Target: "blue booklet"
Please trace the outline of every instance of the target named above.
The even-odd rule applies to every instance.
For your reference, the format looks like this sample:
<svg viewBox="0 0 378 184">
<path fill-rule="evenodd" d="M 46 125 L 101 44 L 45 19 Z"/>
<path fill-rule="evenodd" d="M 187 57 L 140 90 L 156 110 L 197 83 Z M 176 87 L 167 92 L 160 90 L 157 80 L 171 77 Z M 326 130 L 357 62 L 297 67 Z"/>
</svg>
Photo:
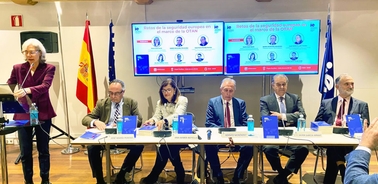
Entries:
<svg viewBox="0 0 378 184">
<path fill-rule="evenodd" d="M 97 133 L 89 132 L 91 131 L 87 131 L 82 135 L 80 136 L 81 138 L 93 140 L 100 136 L 102 134 Z"/>
<path fill-rule="evenodd" d="M 351 115 L 346 115 L 346 121 L 349 131 L 351 137 L 354 137 L 354 134 L 357 133 L 363 133 L 363 126 L 359 115 L 358 114 L 355 114 Z"/>
<path fill-rule="evenodd" d="M 278 117 L 276 116 L 262 116 L 263 135 L 264 138 L 279 138 L 278 123 Z"/>
<path fill-rule="evenodd" d="M 123 116 L 123 120 L 122 123 L 118 123 L 117 126 L 118 132 L 122 134 L 134 134 L 136 133 L 137 123 L 137 116 Z"/>
<path fill-rule="evenodd" d="M 178 118 L 178 134 L 192 134 L 192 115 L 179 115 Z"/>
</svg>

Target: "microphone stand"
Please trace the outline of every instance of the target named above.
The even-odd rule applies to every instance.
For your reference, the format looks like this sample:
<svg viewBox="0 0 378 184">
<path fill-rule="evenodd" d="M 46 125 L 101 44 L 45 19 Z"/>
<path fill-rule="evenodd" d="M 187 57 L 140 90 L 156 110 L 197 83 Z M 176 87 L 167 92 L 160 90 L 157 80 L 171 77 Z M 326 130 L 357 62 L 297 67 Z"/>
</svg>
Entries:
<svg viewBox="0 0 378 184">
<path fill-rule="evenodd" d="M 59 38 L 59 42 L 61 50 L 62 68 L 62 78 L 63 80 L 62 85 L 63 91 L 62 89 L 63 95 L 63 100 L 65 116 L 65 120 L 67 129 L 68 136 L 67 143 L 68 144 L 67 148 L 64 149 L 60 152 L 65 155 L 72 154 L 79 152 L 81 150 L 78 148 L 72 147 L 71 142 L 70 126 L 69 121 L 67 99 L 66 87 L 65 76 L 64 62 L 63 55 L 61 32 L 61 24 L 59 11 L 57 16 L 58 20 Z"/>
</svg>

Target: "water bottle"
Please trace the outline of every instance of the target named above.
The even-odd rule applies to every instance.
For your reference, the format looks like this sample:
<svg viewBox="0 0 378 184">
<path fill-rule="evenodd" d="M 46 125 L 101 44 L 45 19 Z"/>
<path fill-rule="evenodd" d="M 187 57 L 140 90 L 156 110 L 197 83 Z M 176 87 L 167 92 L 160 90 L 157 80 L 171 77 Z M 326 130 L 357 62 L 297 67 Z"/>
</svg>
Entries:
<svg viewBox="0 0 378 184">
<path fill-rule="evenodd" d="M 174 134 L 178 133 L 178 117 L 179 116 L 175 115 L 172 121 L 172 130 Z"/>
<path fill-rule="evenodd" d="M 248 130 L 248 136 L 253 136 L 254 132 L 254 122 L 253 115 L 249 115 L 247 122 Z"/>
<path fill-rule="evenodd" d="M 35 103 L 31 103 L 33 104 L 31 105 L 29 110 L 30 118 L 30 124 L 33 125 L 37 125 L 39 123 L 38 116 L 38 109 Z"/>
<path fill-rule="evenodd" d="M 122 116 L 118 116 L 117 119 L 116 124 L 117 130 L 117 134 L 122 134 L 123 126 L 123 120 Z"/>
<path fill-rule="evenodd" d="M 300 114 L 300 115 L 297 121 L 297 131 L 305 131 L 306 127 L 306 120 L 304 118 L 303 114 Z"/>
</svg>

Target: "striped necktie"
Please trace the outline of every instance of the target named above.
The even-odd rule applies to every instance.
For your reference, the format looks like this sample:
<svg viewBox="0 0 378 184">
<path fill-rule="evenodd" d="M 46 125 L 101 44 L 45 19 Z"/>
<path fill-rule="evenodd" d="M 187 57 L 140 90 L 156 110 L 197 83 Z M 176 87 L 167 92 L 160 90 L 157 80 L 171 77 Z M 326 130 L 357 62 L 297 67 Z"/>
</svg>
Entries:
<svg viewBox="0 0 378 184">
<path fill-rule="evenodd" d="M 114 120 L 113 121 L 116 126 L 117 120 L 120 114 L 119 109 L 119 103 L 116 103 L 115 106 Z"/>
<path fill-rule="evenodd" d="M 283 104 L 284 97 L 279 97 L 280 101 L 280 113 L 286 113 L 286 108 L 284 102 Z"/>
</svg>

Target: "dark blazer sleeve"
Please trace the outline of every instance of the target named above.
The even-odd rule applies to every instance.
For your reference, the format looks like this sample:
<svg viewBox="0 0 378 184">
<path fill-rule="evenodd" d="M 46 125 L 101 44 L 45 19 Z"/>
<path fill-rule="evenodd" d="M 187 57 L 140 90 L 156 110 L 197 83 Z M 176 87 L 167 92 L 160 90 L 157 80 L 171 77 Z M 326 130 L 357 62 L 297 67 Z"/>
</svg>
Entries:
<svg viewBox="0 0 378 184">
<path fill-rule="evenodd" d="M 270 112 L 268 106 L 268 97 L 270 96 L 263 96 L 265 97 L 261 97 L 260 100 L 260 117 L 265 116 L 269 116 L 270 114 Z"/>
<path fill-rule="evenodd" d="M 361 117 L 363 120 L 367 119 L 370 124 L 369 110 L 368 105 L 368 103 L 361 101 L 360 102 L 360 109 L 359 107 L 360 111 Z"/>
<path fill-rule="evenodd" d="M 378 183 L 378 174 L 369 175 L 369 164 L 371 155 L 367 152 L 363 150 L 353 150 L 347 157 L 347 167 L 346 169 L 344 183 L 347 184 L 373 184 Z"/>
<path fill-rule="evenodd" d="M 335 118 L 335 113 L 332 108 L 332 101 L 335 99 L 333 98 L 334 99 L 330 99 L 322 100 L 322 101 L 317 114 L 315 118 L 315 121 L 323 121 L 331 125 L 333 125 Z"/>
<path fill-rule="evenodd" d="M 241 125 L 237 124 L 240 122 L 235 122 L 235 126 L 247 126 L 248 114 L 246 112 L 246 104 L 244 100 L 238 99 L 236 100 L 239 102 L 240 108 L 240 113 L 239 111 L 240 115 Z M 235 112 L 234 113 L 235 115 Z"/>
<path fill-rule="evenodd" d="M 90 127 L 90 123 L 94 120 L 96 120 L 98 119 L 103 122 L 107 123 L 107 121 L 109 118 L 110 110 L 110 106 L 108 109 L 109 112 L 106 112 L 105 108 L 105 104 L 107 100 L 108 99 L 101 99 L 97 101 L 96 105 L 93 110 L 82 119 L 82 124 L 87 127 Z"/>
<path fill-rule="evenodd" d="M 214 104 L 215 100 L 214 99 L 210 99 L 208 103 L 206 114 L 206 119 L 205 126 L 208 127 L 219 127 L 223 126 L 219 123 L 219 118 L 217 118 L 216 112 Z"/>
<path fill-rule="evenodd" d="M 46 67 L 44 71 L 42 72 L 45 73 L 40 75 L 43 76 L 42 83 L 38 85 L 29 87 L 33 96 L 32 98 L 34 99 L 38 99 L 40 96 L 47 93 L 52 83 L 54 77 L 55 71 L 55 66 L 50 64 L 46 64 Z"/>
</svg>

